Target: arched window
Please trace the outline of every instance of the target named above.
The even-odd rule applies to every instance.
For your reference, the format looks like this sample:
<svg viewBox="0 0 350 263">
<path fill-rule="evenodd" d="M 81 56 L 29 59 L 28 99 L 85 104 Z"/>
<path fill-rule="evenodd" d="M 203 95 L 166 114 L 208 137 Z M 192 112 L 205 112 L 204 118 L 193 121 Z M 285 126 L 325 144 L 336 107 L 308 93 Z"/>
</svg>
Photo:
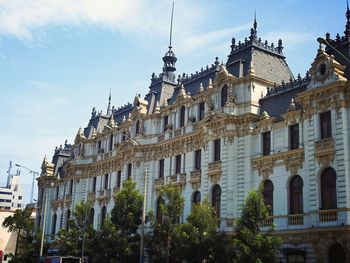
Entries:
<svg viewBox="0 0 350 263">
<path fill-rule="evenodd" d="M 228 98 L 228 91 L 227 86 L 224 86 L 221 90 L 221 107 L 225 106 L 227 102 Z"/>
<path fill-rule="evenodd" d="M 201 200 L 201 195 L 200 191 L 195 191 L 193 194 L 192 200 L 192 204 L 193 206 L 199 204 L 200 204 Z"/>
<path fill-rule="evenodd" d="M 273 192 L 274 188 L 273 184 L 270 180 L 266 180 L 263 184 L 263 192 L 264 202 L 267 207 L 268 207 L 269 211 L 269 215 L 273 215 Z"/>
<path fill-rule="evenodd" d="M 54 235 L 55 235 L 56 231 L 57 216 L 57 214 L 55 213 L 52 218 L 52 225 L 51 234 Z"/>
<path fill-rule="evenodd" d="M 290 183 L 290 214 L 298 214 L 303 213 L 303 182 L 302 178 L 298 175 L 294 176 L 296 177 L 293 177 Z"/>
<path fill-rule="evenodd" d="M 337 243 L 335 243 L 329 248 L 328 255 L 328 262 L 331 263 L 344 263 L 345 261 L 345 253 L 341 245 Z"/>
<path fill-rule="evenodd" d="M 185 124 L 185 106 L 183 106 L 180 108 L 179 123 L 179 127 L 183 127 Z"/>
<path fill-rule="evenodd" d="M 326 168 L 321 175 L 321 197 L 322 209 L 335 209 L 337 208 L 337 204 L 336 183 L 336 174 L 333 168 Z"/>
<path fill-rule="evenodd" d="M 106 219 L 107 213 L 106 206 L 103 206 L 101 212 L 101 227 L 102 227 Z"/>
<path fill-rule="evenodd" d="M 94 208 L 92 208 L 90 209 L 89 220 L 89 224 L 93 225 L 94 221 L 94 215 L 95 213 Z"/>
<path fill-rule="evenodd" d="M 66 229 L 69 230 L 69 222 L 71 214 L 71 213 L 70 209 L 67 210 L 66 223 Z"/>
<path fill-rule="evenodd" d="M 140 132 L 140 122 L 138 119 L 136 122 L 135 132 L 135 136 L 139 136 Z"/>
<path fill-rule="evenodd" d="M 156 205 L 156 219 L 158 223 L 161 223 L 162 221 L 162 217 L 161 204 L 165 203 L 164 202 L 162 198 L 160 197 L 158 197 Z"/>
<path fill-rule="evenodd" d="M 221 187 L 219 185 L 215 185 L 213 188 L 212 193 L 212 205 L 216 213 L 216 215 L 219 219 L 220 218 L 221 208 Z"/>
</svg>

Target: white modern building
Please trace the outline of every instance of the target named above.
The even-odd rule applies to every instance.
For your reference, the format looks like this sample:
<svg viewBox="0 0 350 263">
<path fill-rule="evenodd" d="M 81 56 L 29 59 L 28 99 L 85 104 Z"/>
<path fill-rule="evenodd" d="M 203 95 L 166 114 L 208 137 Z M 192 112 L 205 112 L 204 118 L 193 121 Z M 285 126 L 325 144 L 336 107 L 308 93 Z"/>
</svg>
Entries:
<svg viewBox="0 0 350 263">
<path fill-rule="evenodd" d="M 12 172 L 12 162 L 10 162 L 9 168 L 7 172 L 8 174 L 7 179 L 7 183 L 5 187 L 0 187 L 0 210 L 9 210 L 13 211 L 17 209 L 22 209 L 23 207 L 23 191 L 22 187 L 19 182 L 20 172 L 18 169 L 14 175 Z"/>
<path fill-rule="evenodd" d="M 162 72 L 156 76 L 153 72 L 148 94 L 143 98 L 137 95 L 132 102 L 118 108 L 111 108 L 111 97 L 105 113 L 93 111 L 87 127 L 79 130 L 73 143 L 56 148 L 52 161 L 44 160 L 38 184 L 39 189 L 37 225 L 42 227 L 44 210 L 46 206 L 46 221 L 45 232 L 52 240 L 60 228 L 64 228 L 76 203 L 89 200 L 94 204 L 89 214 L 97 230 L 114 205 L 113 197 L 123 185 L 123 181 L 130 178 L 136 181 L 140 191 L 144 186 L 144 177 L 147 169 L 147 210 L 157 212 L 159 188 L 166 183 L 180 187 L 185 199 L 184 220 L 190 212 L 192 204 L 208 197 L 220 218 L 220 230 L 232 233 L 236 218 L 240 216 L 242 203 L 249 190 L 263 184 L 265 202 L 271 206 L 271 217 L 265 225 L 276 224 L 277 234 L 283 238 L 284 242 L 281 252 L 281 262 L 350 262 L 350 81 L 350 13 L 349 8 L 346 13 L 346 25 L 344 35 L 338 35 L 333 39 L 328 33 L 325 38 L 327 45 L 315 50 L 315 58 L 305 76 L 294 76 L 290 70 L 283 54 L 282 39 L 275 45 L 262 40 L 258 35 L 256 20 L 247 39 L 237 42 L 233 37 L 226 63 L 222 65 L 217 58 L 212 65 L 202 68 L 194 74 L 175 75 L 176 56 L 170 46 L 163 59 L 164 64 Z"/>
</svg>

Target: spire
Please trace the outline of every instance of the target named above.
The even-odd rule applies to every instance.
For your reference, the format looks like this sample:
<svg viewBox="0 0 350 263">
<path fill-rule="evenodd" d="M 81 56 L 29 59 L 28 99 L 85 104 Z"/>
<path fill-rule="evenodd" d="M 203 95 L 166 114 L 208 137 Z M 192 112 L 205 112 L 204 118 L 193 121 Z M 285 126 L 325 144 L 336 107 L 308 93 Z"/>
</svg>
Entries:
<svg viewBox="0 0 350 263">
<path fill-rule="evenodd" d="M 252 41 L 256 40 L 257 36 L 257 27 L 256 14 L 256 10 L 254 14 L 254 19 L 253 28 L 251 28 L 250 40 Z"/>
<path fill-rule="evenodd" d="M 350 12 L 348 0 L 347 1 L 347 10 L 345 14 L 346 16 L 347 21 L 346 24 L 346 28 L 344 32 L 344 33 L 347 39 L 350 35 Z"/>
<path fill-rule="evenodd" d="M 110 88 L 109 96 L 109 100 L 107 110 L 107 115 L 110 115 L 111 111 L 111 90 Z"/>
<path fill-rule="evenodd" d="M 174 52 L 172 50 L 172 31 L 173 19 L 174 5 L 174 1 L 172 7 L 171 19 L 170 28 L 169 41 L 169 45 L 168 50 L 165 54 L 163 58 L 162 58 L 164 63 L 163 70 L 164 73 L 173 72 L 176 70 L 175 64 L 177 60 L 177 59 Z"/>
<path fill-rule="evenodd" d="M 256 15 L 256 11 L 255 9 L 254 18 L 254 22 L 253 26 L 256 33 L 257 25 Z"/>
</svg>

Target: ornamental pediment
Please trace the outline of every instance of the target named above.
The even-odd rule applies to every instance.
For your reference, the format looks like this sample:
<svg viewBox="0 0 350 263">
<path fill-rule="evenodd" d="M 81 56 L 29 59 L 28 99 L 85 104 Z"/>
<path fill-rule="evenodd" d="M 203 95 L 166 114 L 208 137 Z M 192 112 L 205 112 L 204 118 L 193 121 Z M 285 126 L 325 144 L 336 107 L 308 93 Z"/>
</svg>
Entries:
<svg viewBox="0 0 350 263">
<path fill-rule="evenodd" d="M 311 79 L 307 89 L 311 89 L 328 84 L 339 81 L 346 81 L 344 74 L 345 67 L 335 60 L 333 55 L 328 55 L 322 47 L 319 47 L 316 57 L 311 65 L 310 71 Z"/>
<path fill-rule="evenodd" d="M 224 64 L 220 64 L 220 69 L 215 78 L 213 84 L 214 87 L 220 87 L 226 84 L 232 84 L 237 82 L 238 80 L 237 78 L 229 73 Z"/>
</svg>

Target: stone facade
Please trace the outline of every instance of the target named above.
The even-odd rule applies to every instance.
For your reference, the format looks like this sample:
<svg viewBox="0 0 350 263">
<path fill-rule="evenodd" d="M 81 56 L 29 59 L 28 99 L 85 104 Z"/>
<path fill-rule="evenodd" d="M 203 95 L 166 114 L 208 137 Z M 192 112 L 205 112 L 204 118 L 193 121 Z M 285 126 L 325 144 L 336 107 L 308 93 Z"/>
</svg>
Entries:
<svg viewBox="0 0 350 263">
<path fill-rule="evenodd" d="M 185 201 L 183 221 L 190 212 L 195 193 L 200 192 L 202 200 L 207 197 L 216 208 L 220 222 L 219 230 L 232 233 L 236 218 L 240 215 L 242 203 L 249 190 L 263 184 L 273 186 L 270 190 L 265 187 L 264 196 L 271 206 L 271 217 L 265 225 L 276 224 L 276 232 L 284 241 L 280 256 L 282 262 L 332 262 L 332 254 L 346 255 L 346 262 L 350 262 L 349 230 L 350 226 L 350 133 L 350 84 L 345 69 L 349 62 L 339 63 L 333 49 L 320 47 L 309 70 L 303 79 L 299 74 L 295 79 L 288 67 L 282 52 L 283 48 L 281 39 L 276 47 L 263 42 L 257 36 L 257 24 L 255 20 L 249 38 L 237 44 L 233 38 L 229 58 L 226 64 L 215 62 L 195 74 L 178 76 L 177 81 L 174 76 L 176 57 L 170 46 L 163 59 L 164 63 L 163 72 L 157 76 L 153 74 L 149 93 L 143 98 L 136 96 L 133 103 L 116 109 L 108 107 L 106 115 L 93 109 L 88 126 L 79 130 L 73 143 L 56 148 L 52 163 L 45 159 L 42 166 L 42 174 L 38 181 L 39 188 L 37 225 L 42 227 L 45 206 L 46 214 L 45 232 L 52 239 L 60 228 L 64 227 L 76 203 L 89 200 L 93 203 L 94 227 L 99 229 L 104 209 L 108 214 L 114 206 L 113 198 L 128 177 L 134 179 L 142 193 L 146 187 L 146 210 L 156 211 L 158 189 L 165 184 L 173 184 L 181 188 Z M 349 46 L 350 11 L 347 10 L 347 25 L 344 37 L 334 41 L 327 35 L 329 41 L 341 50 L 343 46 Z M 349 59 L 349 47 L 344 54 Z M 147 173 L 146 186 L 143 180 Z"/>
</svg>

